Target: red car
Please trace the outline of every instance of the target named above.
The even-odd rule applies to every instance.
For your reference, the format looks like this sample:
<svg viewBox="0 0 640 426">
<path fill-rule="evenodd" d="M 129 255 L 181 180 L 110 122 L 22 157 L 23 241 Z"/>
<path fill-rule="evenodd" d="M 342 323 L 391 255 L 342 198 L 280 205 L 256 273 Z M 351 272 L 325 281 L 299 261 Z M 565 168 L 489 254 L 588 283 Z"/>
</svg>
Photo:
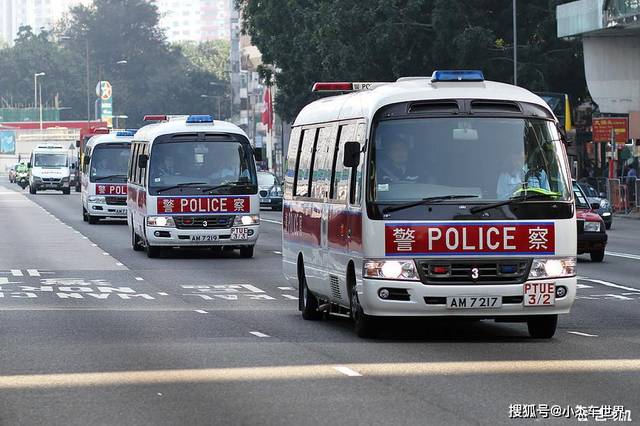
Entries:
<svg viewBox="0 0 640 426">
<path fill-rule="evenodd" d="M 605 229 L 605 224 L 602 218 L 591 207 L 585 194 L 575 181 L 573 183 L 573 189 L 575 196 L 578 238 L 577 250 L 578 254 L 589 253 L 591 258 L 592 262 L 602 262 L 604 258 L 606 244 L 608 238 Z"/>
</svg>

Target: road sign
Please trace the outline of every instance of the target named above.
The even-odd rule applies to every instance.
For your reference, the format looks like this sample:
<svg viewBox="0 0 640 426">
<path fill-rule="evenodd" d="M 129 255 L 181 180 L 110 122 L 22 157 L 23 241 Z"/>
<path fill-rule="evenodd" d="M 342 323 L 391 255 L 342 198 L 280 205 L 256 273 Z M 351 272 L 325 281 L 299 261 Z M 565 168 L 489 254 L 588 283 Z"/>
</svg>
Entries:
<svg viewBox="0 0 640 426">
<path fill-rule="evenodd" d="M 597 142 L 607 142 L 611 141 L 611 132 L 614 131 L 616 144 L 623 145 L 627 143 L 628 139 L 628 117 L 594 117 L 592 121 L 593 131 L 593 140 Z"/>
<path fill-rule="evenodd" d="M 113 114 L 113 106 L 112 101 L 113 89 L 111 84 L 107 81 L 100 81 L 96 86 L 96 95 L 98 96 L 100 103 L 100 119 L 108 123 L 109 127 L 111 127 L 112 118 Z"/>
</svg>

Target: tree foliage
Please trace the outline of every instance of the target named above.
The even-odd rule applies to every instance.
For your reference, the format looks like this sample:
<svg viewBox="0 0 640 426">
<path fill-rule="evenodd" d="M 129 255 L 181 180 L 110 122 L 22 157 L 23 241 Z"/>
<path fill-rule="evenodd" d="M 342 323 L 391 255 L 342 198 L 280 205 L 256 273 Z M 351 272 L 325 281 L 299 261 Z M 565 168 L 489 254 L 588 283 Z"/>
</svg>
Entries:
<svg viewBox="0 0 640 426">
<path fill-rule="evenodd" d="M 263 54 L 263 62 L 276 66 L 279 91 L 276 99 L 278 111 L 291 120 L 303 106 L 313 99 L 309 89 L 314 81 L 390 81 L 402 76 L 430 75 L 433 69 L 482 69 L 490 80 L 513 82 L 512 2 L 505 0 L 371 0 L 364 2 L 357 0 L 286 0 L 275 2 L 256 0 L 236 0 L 244 18 L 244 30 Z M 560 40 L 556 37 L 555 6 L 565 0 L 547 0 L 534 2 L 518 1 L 518 84 L 533 90 L 549 90 L 567 92 L 575 96 L 582 96 L 586 89 L 580 42 Z"/>
</svg>

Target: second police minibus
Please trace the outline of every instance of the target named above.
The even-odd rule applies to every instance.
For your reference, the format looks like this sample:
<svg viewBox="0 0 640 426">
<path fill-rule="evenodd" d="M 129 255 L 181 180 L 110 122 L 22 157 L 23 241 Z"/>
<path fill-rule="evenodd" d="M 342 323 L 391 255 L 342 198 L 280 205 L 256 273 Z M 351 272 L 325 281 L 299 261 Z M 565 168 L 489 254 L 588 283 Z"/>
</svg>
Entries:
<svg viewBox="0 0 640 426">
<path fill-rule="evenodd" d="M 576 294 L 576 219 L 563 134 L 553 113 L 542 99 L 523 88 L 485 80 L 480 71 L 436 71 L 431 77 L 403 78 L 393 83 L 316 83 L 314 91 L 356 92 L 320 99 L 304 108 L 294 122 L 288 152 L 283 219 L 283 270 L 286 278 L 299 286 L 299 307 L 305 319 L 317 320 L 326 312 L 352 316 L 359 336 L 376 336 L 381 316 L 458 316 L 527 323 L 531 337 L 550 338 L 555 334 L 558 316 L 569 312 Z"/>
<path fill-rule="evenodd" d="M 132 138 L 135 132 L 131 130 L 110 132 L 105 128 L 105 132 L 101 132 L 89 139 L 84 148 L 80 170 L 82 211 L 83 220 L 95 225 L 102 218 L 127 218 L 127 172 Z"/>
<path fill-rule="evenodd" d="M 179 247 L 225 247 L 239 250 L 242 257 L 252 257 L 259 232 L 259 201 L 254 152 L 246 135 L 238 126 L 222 121 L 215 121 L 208 115 L 186 116 L 145 116 L 146 121 L 161 121 L 143 127 L 134 135 L 128 174 L 128 220 L 133 250 L 146 249 L 148 257 L 157 257 L 162 248 Z"/>
</svg>

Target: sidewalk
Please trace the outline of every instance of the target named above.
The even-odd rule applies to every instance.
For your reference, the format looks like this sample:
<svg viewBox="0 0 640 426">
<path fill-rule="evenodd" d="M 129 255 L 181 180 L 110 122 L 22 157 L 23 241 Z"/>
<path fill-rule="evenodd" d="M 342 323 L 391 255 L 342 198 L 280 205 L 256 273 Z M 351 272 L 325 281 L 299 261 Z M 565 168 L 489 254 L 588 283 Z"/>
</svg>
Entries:
<svg viewBox="0 0 640 426">
<path fill-rule="evenodd" d="M 640 212 L 636 210 L 635 210 L 632 212 L 627 214 L 621 213 L 614 213 L 614 217 L 617 218 L 636 219 L 640 220 Z"/>
</svg>

